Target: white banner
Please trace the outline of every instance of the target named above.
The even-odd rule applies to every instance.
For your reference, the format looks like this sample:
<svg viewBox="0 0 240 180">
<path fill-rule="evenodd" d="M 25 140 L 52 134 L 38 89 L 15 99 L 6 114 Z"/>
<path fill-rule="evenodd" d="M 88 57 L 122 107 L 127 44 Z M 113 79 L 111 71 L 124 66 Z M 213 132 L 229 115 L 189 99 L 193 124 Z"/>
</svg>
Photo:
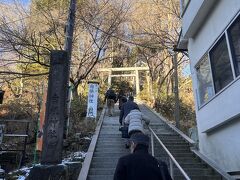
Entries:
<svg viewBox="0 0 240 180">
<path fill-rule="evenodd" d="M 98 91 L 99 85 L 96 83 L 89 83 L 88 99 L 87 113 L 87 117 L 89 117 L 96 118 L 97 116 L 97 111 L 98 95 Z"/>
</svg>

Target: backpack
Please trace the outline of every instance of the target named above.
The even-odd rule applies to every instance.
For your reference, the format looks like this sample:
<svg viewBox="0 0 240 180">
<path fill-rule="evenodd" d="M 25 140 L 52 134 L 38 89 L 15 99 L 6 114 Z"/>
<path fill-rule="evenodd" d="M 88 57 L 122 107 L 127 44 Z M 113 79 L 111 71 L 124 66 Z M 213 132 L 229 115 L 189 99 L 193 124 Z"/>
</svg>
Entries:
<svg viewBox="0 0 240 180">
<path fill-rule="evenodd" d="M 115 102 L 116 98 L 116 95 L 114 91 L 112 90 L 108 90 L 106 96 L 107 94 L 107 99 L 113 99 Z"/>
<path fill-rule="evenodd" d="M 120 128 L 120 130 L 122 133 L 122 138 L 130 138 L 128 132 L 128 128 L 129 126 L 128 125 L 124 125 L 124 126 Z"/>
</svg>

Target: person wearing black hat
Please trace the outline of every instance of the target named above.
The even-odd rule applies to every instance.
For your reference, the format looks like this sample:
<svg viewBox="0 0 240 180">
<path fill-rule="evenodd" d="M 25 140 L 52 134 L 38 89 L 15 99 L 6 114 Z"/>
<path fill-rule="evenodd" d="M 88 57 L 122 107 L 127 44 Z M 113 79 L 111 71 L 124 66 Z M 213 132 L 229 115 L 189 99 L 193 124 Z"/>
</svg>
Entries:
<svg viewBox="0 0 240 180">
<path fill-rule="evenodd" d="M 107 104 L 108 114 L 109 116 L 113 116 L 114 110 L 114 106 L 116 98 L 116 94 L 114 90 L 110 87 L 105 94 L 105 96 L 104 103 L 107 99 Z"/>
<path fill-rule="evenodd" d="M 114 176 L 114 180 L 172 180 L 171 176 L 169 174 L 168 169 L 166 163 L 159 161 L 148 153 L 149 139 L 149 137 L 141 133 L 137 133 L 139 134 L 133 134 L 129 140 L 130 142 L 130 146 L 131 154 L 121 157 L 118 161 L 118 163 L 115 170 Z"/>
</svg>

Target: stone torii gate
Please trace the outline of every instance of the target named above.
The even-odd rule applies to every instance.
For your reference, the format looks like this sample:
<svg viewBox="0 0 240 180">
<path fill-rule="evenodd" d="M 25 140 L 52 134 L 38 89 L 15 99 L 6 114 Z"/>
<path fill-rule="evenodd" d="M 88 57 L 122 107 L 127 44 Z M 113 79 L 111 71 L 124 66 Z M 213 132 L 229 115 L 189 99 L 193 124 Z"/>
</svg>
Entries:
<svg viewBox="0 0 240 180">
<path fill-rule="evenodd" d="M 139 75 L 139 71 L 145 71 L 149 72 L 149 67 L 121 67 L 117 68 L 101 68 L 96 71 L 103 72 L 108 72 L 108 87 L 112 86 L 111 85 L 111 81 L 112 77 L 135 77 L 136 83 L 136 94 L 139 94 L 140 90 Z M 113 76 L 112 72 L 120 72 L 123 71 L 129 71 L 127 72 L 131 71 L 131 74 L 114 74 Z M 147 78 L 148 84 L 148 88 L 149 86 L 149 78 Z"/>
</svg>

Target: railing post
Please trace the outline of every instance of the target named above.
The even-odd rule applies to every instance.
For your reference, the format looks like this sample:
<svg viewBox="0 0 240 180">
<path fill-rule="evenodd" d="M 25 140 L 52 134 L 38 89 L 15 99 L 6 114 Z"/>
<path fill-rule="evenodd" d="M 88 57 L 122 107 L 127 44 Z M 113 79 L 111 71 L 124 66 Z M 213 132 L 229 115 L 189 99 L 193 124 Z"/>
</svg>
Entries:
<svg viewBox="0 0 240 180">
<path fill-rule="evenodd" d="M 154 155 L 154 139 L 152 131 L 151 133 L 151 153 L 153 157 Z"/>
<path fill-rule="evenodd" d="M 169 161 L 170 171 L 170 175 L 172 178 L 174 180 L 174 174 L 173 167 L 173 163 L 170 157 L 169 156 Z"/>
</svg>

